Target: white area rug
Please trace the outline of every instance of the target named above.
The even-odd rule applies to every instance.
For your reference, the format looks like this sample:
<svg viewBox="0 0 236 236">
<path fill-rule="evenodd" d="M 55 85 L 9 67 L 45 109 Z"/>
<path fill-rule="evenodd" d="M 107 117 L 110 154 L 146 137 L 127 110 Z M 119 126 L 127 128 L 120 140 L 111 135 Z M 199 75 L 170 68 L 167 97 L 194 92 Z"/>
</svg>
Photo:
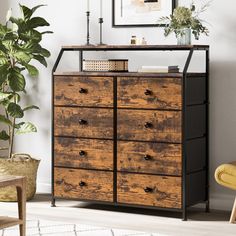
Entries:
<svg viewBox="0 0 236 236">
<path fill-rule="evenodd" d="M 142 232 L 119 229 L 111 229 L 99 227 L 85 225 L 75 224 L 65 224 L 61 222 L 46 221 L 42 220 L 36 221 L 27 221 L 27 236 L 168 236 L 161 234 L 153 233 L 153 234 Z M 2 230 L 0 230 L 0 236 L 19 236 L 19 231 L 18 226 Z"/>
</svg>

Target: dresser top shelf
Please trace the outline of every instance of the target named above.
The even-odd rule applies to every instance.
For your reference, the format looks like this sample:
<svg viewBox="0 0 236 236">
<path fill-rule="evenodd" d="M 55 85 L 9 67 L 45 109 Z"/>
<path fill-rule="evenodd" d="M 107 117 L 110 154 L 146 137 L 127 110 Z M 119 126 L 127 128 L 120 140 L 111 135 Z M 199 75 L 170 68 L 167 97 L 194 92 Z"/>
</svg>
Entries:
<svg viewBox="0 0 236 236">
<path fill-rule="evenodd" d="M 62 49 L 65 50 L 71 51 L 76 50 L 81 51 L 79 50 L 92 51 L 119 51 L 123 50 L 128 51 L 149 50 L 165 50 L 170 51 L 174 50 L 178 51 L 191 50 L 207 50 L 209 49 L 209 45 L 75 45 L 67 46 L 69 45 L 65 46 L 62 46 Z"/>
<path fill-rule="evenodd" d="M 54 72 L 53 75 L 58 76 L 93 76 L 100 77 L 98 76 L 105 77 L 146 77 L 165 78 L 181 78 L 183 77 L 183 73 L 148 73 L 130 72 L 87 72 L 82 72 L 78 71 L 70 72 L 63 72 L 57 71 L 59 72 Z M 189 76 L 194 77 L 203 77 L 207 75 L 204 73 L 188 73 Z"/>
</svg>

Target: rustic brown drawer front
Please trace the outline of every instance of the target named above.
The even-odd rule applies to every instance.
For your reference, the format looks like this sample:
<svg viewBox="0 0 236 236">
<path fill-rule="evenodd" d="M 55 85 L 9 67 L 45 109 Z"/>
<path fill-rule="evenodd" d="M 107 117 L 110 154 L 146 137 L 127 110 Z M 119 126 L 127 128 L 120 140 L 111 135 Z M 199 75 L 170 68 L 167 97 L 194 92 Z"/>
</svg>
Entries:
<svg viewBox="0 0 236 236">
<path fill-rule="evenodd" d="M 144 108 L 151 109 L 149 108 L 156 109 L 181 109 L 182 105 L 181 86 L 181 78 L 131 78 L 127 77 L 125 78 L 118 78 L 118 107 L 125 108 Z"/>
<path fill-rule="evenodd" d="M 118 112 L 118 139 L 125 140 L 153 141 L 172 142 L 181 142 L 181 112 L 173 111 L 155 111 L 131 110 L 120 109 Z"/>
<path fill-rule="evenodd" d="M 82 139 L 68 138 L 63 138 L 58 137 L 55 138 L 54 153 L 54 160 L 55 166 L 80 168 L 90 169 L 113 170 L 113 141 L 101 140 Z"/>
<path fill-rule="evenodd" d="M 54 81 L 55 85 L 55 94 L 54 99 L 55 105 L 68 105 L 83 106 L 106 107 L 113 107 L 113 79 L 109 77 L 108 78 L 98 77 L 92 77 L 60 76 L 56 76 Z"/>
<path fill-rule="evenodd" d="M 55 135 L 60 136 L 84 137 L 87 138 L 113 138 L 113 109 L 103 109 L 81 108 L 55 107 Z"/>
<path fill-rule="evenodd" d="M 59 197 L 72 198 L 84 200 L 95 200 L 106 201 L 113 202 L 113 173 L 111 172 L 94 171 L 84 170 L 59 168 L 55 168 L 54 171 L 55 178 L 54 183 L 55 196 Z"/>
<path fill-rule="evenodd" d="M 149 206 L 153 206 L 167 208 L 173 208 L 180 209 L 182 204 L 181 203 L 181 177 L 168 177 L 162 176 L 146 175 L 134 174 L 118 173 L 118 202 L 121 203 L 133 204 Z"/>
<path fill-rule="evenodd" d="M 182 172 L 181 173 L 182 167 L 182 159 L 181 144 L 170 144 L 150 143 L 134 142 L 130 142 L 118 141 L 118 170 L 123 171 L 141 173 L 161 174 L 170 175 L 176 175 L 181 176 Z"/>
</svg>

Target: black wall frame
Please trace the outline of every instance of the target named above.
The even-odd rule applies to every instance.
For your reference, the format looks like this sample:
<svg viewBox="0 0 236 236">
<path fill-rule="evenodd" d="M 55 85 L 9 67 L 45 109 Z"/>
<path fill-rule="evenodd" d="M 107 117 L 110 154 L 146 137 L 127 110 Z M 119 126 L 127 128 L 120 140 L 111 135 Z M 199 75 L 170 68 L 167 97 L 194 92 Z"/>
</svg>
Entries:
<svg viewBox="0 0 236 236">
<path fill-rule="evenodd" d="M 166 25 L 162 24 L 133 24 L 121 25 L 117 25 L 115 21 L 115 1 L 117 0 L 112 0 L 112 27 L 115 28 L 129 28 L 133 27 L 135 28 L 140 27 L 138 28 L 145 27 L 163 27 Z M 177 5 L 176 0 L 170 0 L 168 1 L 172 1 L 172 12 L 173 12 Z"/>
</svg>

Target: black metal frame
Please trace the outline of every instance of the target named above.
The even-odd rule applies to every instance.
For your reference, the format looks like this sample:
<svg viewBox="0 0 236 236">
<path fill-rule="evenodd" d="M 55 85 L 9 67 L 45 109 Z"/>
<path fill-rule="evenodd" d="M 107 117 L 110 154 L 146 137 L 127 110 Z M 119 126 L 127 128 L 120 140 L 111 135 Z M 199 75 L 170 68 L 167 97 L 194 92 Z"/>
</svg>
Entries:
<svg viewBox="0 0 236 236">
<path fill-rule="evenodd" d="M 130 47 L 124 46 L 89 46 L 67 47 L 62 47 L 57 58 L 54 66 L 52 72 L 52 154 L 52 200 L 51 202 L 53 207 L 55 207 L 55 200 L 60 198 L 54 196 L 54 74 L 56 71 L 64 52 L 67 51 L 78 51 L 80 54 L 80 71 L 84 70 L 82 64 L 83 60 L 83 56 L 84 52 L 89 51 L 189 51 L 182 75 L 182 209 L 168 208 L 150 207 L 132 204 L 121 204 L 117 202 L 117 155 L 117 110 L 113 108 L 114 112 L 114 134 L 113 138 L 114 146 L 113 148 L 114 152 L 114 183 L 113 187 L 114 193 L 114 203 L 110 203 L 101 201 L 90 201 L 83 199 L 70 199 L 73 200 L 77 200 L 96 203 L 101 203 L 110 205 L 123 206 L 137 207 L 151 209 L 164 210 L 171 211 L 182 212 L 182 218 L 184 221 L 187 220 L 187 209 L 188 207 L 186 199 L 187 190 L 186 181 L 187 174 L 186 155 L 186 144 L 189 139 L 187 141 L 186 134 L 186 127 L 185 122 L 187 106 L 186 101 L 186 93 L 188 69 L 192 58 L 194 51 L 205 51 L 205 72 L 206 100 L 204 105 L 206 106 L 206 132 L 205 136 L 206 140 L 206 188 L 206 198 L 204 202 L 206 205 L 206 212 L 209 212 L 209 103 L 209 74 L 210 67 L 209 50 L 209 46 L 205 45 L 180 46 L 172 45 L 161 45 L 157 46 L 155 45 L 151 45 L 147 47 L 139 46 Z M 114 94 L 114 108 L 117 107 L 117 76 L 113 76 Z M 202 201 L 197 203 L 203 203 Z"/>
<path fill-rule="evenodd" d="M 133 28 L 142 27 L 163 27 L 166 25 L 164 24 L 143 24 L 145 25 L 141 24 L 135 24 L 129 25 L 131 24 L 125 25 L 116 25 L 115 18 L 115 0 L 112 0 L 112 27 L 115 28 L 128 28 L 135 27 Z M 172 1 L 172 12 L 173 12 L 177 5 L 176 2 L 176 0 L 170 0 L 168 1 Z"/>
</svg>

